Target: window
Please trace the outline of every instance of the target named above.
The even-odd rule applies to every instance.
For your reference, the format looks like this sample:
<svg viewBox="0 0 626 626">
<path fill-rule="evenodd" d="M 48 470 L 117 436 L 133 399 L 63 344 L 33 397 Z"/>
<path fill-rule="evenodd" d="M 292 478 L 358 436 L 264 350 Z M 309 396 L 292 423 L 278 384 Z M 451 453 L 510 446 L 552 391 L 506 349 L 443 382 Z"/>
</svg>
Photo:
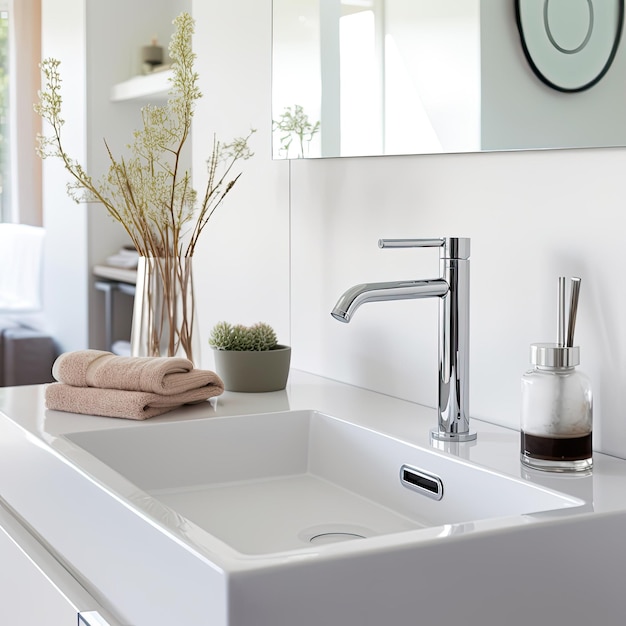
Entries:
<svg viewBox="0 0 626 626">
<path fill-rule="evenodd" d="M 10 158 L 9 143 L 10 139 L 9 130 L 9 27 L 8 21 L 9 17 L 7 4 L 9 0 L 0 0 L 0 222 L 10 221 Z"/>
<path fill-rule="evenodd" d="M 40 0 L 0 0 L 0 221 L 16 222 L 38 226 L 42 224 L 41 177 L 41 161 L 35 151 L 36 137 L 41 128 L 41 121 L 33 110 L 40 84 L 39 64 L 41 57 L 41 11 Z"/>
</svg>

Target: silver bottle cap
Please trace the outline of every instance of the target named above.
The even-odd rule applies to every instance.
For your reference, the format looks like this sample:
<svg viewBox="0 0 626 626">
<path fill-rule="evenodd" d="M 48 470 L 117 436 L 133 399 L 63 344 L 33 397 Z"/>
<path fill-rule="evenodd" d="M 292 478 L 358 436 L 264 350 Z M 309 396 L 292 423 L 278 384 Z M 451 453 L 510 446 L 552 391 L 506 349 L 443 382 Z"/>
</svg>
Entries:
<svg viewBox="0 0 626 626">
<path fill-rule="evenodd" d="M 531 345 L 530 356 L 532 364 L 541 367 L 567 368 L 579 365 L 580 361 L 580 351 L 579 346 L 564 346 L 554 343 L 537 343 Z"/>
</svg>

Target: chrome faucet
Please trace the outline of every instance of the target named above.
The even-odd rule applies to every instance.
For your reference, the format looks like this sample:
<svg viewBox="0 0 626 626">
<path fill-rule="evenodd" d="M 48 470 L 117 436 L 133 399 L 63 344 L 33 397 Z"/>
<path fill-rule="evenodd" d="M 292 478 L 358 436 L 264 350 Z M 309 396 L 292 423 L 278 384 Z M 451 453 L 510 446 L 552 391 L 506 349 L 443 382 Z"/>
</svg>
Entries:
<svg viewBox="0 0 626 626">
<path fill-rule="evenodd" d="M 438 427 L 430 432 L 433 438 L 441 441 L 458 442 L 470 441 L 476 439 L 476 433 L 469 430 L 469 272 L 470 238 L 443 238 L 439 239 L 381 239 L 378 243 L 380 248 L 440 247 L 440 277 L 435 279 L 371 283 L 359 284 L 347 290 L 340 298 L 331 313 L 334 318 L 347 324 L 359 306 L 368 302 L 439 297 L 439 359 L 438 410 Z"/>
</svg>

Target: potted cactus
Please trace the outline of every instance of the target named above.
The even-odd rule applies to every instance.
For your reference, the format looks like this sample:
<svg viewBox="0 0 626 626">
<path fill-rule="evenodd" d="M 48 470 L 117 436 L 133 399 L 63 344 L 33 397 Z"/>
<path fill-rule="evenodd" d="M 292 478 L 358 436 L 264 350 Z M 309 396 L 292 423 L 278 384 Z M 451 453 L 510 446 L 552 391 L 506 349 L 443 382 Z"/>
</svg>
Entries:
<svg viewBox="0 0 626 626">
<path fill-rule="evenodd" d="M 265 392 L 285 389 L 289 371 L 291 351 L 290 347 L 278 344 L 276 333 L 270 325 L 261 322 L 248 327 L 240 324 L 234 325 L 227 322 L 219 322 L 212 329 L 208 343 L 214 350 L 216 372 L 223 380 L 226 391 L 249 392 Z"/>
</svg>

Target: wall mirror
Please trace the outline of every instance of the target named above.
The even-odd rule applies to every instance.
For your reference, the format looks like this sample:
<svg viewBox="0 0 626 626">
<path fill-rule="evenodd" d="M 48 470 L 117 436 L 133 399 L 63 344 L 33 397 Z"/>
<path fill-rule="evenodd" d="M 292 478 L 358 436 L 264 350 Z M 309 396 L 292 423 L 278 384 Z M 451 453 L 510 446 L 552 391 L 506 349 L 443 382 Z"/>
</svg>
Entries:
<svg viewBox="0 0 626 626">
<path fill-rule="evenodd" d="M 626 145 L 626 44 L 621 40 L 625 0 L 273 0 L 272 120 L 274 158 L 303 158 L 620 146 Z"/>
</svg>

